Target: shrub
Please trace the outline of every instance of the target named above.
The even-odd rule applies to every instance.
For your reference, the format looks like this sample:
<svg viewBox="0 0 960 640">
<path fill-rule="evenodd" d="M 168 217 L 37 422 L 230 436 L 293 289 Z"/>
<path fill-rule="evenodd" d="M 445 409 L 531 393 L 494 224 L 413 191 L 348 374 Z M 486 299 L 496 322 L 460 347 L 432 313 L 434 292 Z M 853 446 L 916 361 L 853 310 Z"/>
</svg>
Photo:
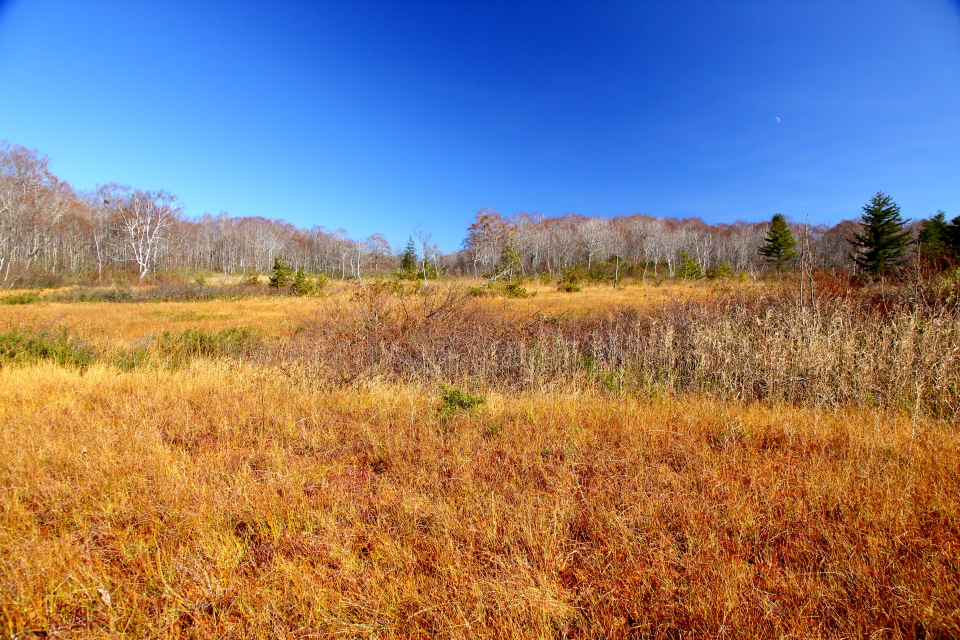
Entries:
<svg viewBox="0 0 960 640">
<path fill-rule="evenodd" d="M 467 293 L 469 296 L 478 297 L 490 296 L 492 293 L 488 287 L 480 285 L 481 286 L 467 286 Z"/>
<path fill-rule="evenodd" d="M 275 257 L 274 264 L 269 280 L 269 287 L 279 289 L 288 286 L 291 282 L 293 275 L 292 267 L 279 255 Z"/>
<path fill-rule="evenodd" d="M 678 277 L 685 280 L 690 279 L 699 279 L 703 277 L 703 273 L 699 265 L 694 259 L 692 255 L 686 252 L 681 252 L 680 257 L 680 263 L 677 272 Z"/>
<path fill-rule="evenodd" d="M 186 365 L 193 357 L 207 357 L 211 358 L 232 357 L 251 354 L 262 343 L 259 335 L 249 327 L 223 329 L 216 333 L 209 332 L 199 329 L 188 329 L 176 335 L 166 331 L 161 335 L 156 344 L 158 351 L 167 357 L 172 365 Z"/>
<path fill-rule="evenodd" d="M 460 410 L 470 410 L 484 403 L 486 399 L 481 396 L 471 394 L 455 387 L 450 387 L 441 384 L 441 402 L 438 410 L 441 416 L 448 416 Z"/>
<path fill-rule="evenodd" d="M 314 282 L 303 268 L 298 268 L 294 274 L 291 286 L 291 292 L 295 295 L 301 296 L 313 293 L 315 286 Z"/>
<path fill-rule="evenodd" d="M 524 287 L 520 281 L 511 281 L 502 284 L 499 289 L 506 297 L 515 298 L 526 298 L 535 295 L 534 292 L 531 292 Z"/>
<path fill-rule="evenodd" d="M 719 279 L 732 278 L 734 274 L 732 269 L 725 260 L 718 265 L 715 265 L 708 269 L 705 276 L 709 279 Z"/>
<path fill-rule="evenodd" d="M 21 330 L 16 329 L 0 334 L 0 363 L 21 363 L 48 360 L 57 364 L 85 368 L 94 362 L 95 356 L 93 349 L 70 336 L 64 327 L 55 332 Z"/>
<path fill-rule="evenodd" d="M 329 283 L 329 279 L 326 275 L 322 273 L 318 273 L 315 278 L 314 283 L 314 290 L 318 292 L 325 290 Z"/>
<path fill-rule="evenodd" d="M 557 290 L 567 292 L 577 292 L 581 290 L 580 284 L 584 279 L 586 274 L 581 266 L 565 267 L 562 271 L 561 279 Z"/>
<path fill-rule="evenodd" d="M 1 297 L 0 298 L 0 304 L 11 305 L 23 305 L 36 303 L 40 301 L 39 293 L 34 291 L 29 291 L 24 293 Z"/>
<path fill-rule="evenodd" d="M 126 371 L 130 371 L 147 366 L 150 362 L 150 355 L 148 349 L 142 346 L 138 346 L 130 350 L 121 350 L 115 353 L 112 360 L 112 364 L 119 369 Z"/>
</svg>

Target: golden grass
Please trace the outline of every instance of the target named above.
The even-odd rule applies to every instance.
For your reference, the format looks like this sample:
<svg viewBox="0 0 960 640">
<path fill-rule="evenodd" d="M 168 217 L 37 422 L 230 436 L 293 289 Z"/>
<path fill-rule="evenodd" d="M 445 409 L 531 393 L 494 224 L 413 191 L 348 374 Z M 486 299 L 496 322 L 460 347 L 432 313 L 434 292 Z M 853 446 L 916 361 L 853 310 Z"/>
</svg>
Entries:
<svg viewBox="0 0 960 640">
<path fill-rule="evenodd" d="M 332 281 L 323 295 L 306 297 L 252 297 L 234 300 L 140 302 L 133 306 L 111 302 L 67 303 L 40 303 L 0 306 L 0 327 L 33 324 L 44 326 L 64 325 L 78 330 L 94 340 L 133 342 L 168 331 L 180 331 L 188 328 L 215 331 L 236 327 L 252 327 L 269 336 L 284 336 L 301 324 L 303 320 L 345 306 L 357 291 L 357 283 Z M 699 282 L 661 284 L 625 284 L 616 290 L 609 286 L 585 285 L 582 292 L 566 293 L 558 291 L 555 286 L 528 284 L 527 288 L 537 295 L 523 299 L 498 297 L 477 299 L 482 308 L 508 313 L 558 315 L 578 315 L 621 307 L 651 309 L 671 301 L 708 299 L 722 286 Z M 765 283 L 736 283 L 725 286 L 743 291 L 760 291 L 770 287 Z M 465 280 L 456 285 L 461 288 L 482 282 Z M 23 295 L 25 290 L 0 293 L 4 296 Z"/>
<path fill-rule="evenodd" d="M 42 363 L 0 368 L 0 633 L 21 637 L 461 638 L 660 637 L 946 638 L 960 635 L 960 438 L 955 425 L 914 414 L 853 407 L 830 411 L 773 402 L 747 403 L 669 394 L 650 400 L 583 387 L 487 392 L 480 408 L 442 414 L 439 388 L 361 377 L 346 385 L 322 383 L 281 363 L 195 358 L 186 366 L 120 370 L 101 363 L 81 370 Z M 108 345 L 170 328 L 258 327 L 281 336 L 337 297 L 315 300 L 276 299 L 186 303 L 90 304 L 4 307 L 0 314 L 9 327 L 28 320 L 74 324 Z"/>
</svg>

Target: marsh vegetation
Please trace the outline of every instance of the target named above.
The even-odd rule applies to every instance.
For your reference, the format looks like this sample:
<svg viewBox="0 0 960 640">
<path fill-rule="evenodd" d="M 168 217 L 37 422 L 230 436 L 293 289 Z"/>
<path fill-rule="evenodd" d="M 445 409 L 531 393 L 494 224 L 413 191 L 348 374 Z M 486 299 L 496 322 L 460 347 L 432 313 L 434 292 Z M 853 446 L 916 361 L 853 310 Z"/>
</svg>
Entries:
<svg viewBox="0 0 960 640">
<path fill-rule="evenodd" d="M 182 283 L 183 291 L 208 290 L 209 296 L 161 297 L 133 285 L 128 296 L 79 298 L 80 289 L 10 292 L 19 302 L 0 306 L 0 619 L 4 635 L 21 637 L 830 637 L 947 638 L 960 634 L 960 433 L 960 312 L 950 280 L 862 287 L 818 274 L 813 297 L 790 281 L 588 285 L 570 294 L 551 284 L 527 283 L 533 297 L 469 296 L 470 282 L 334 282 L 312 295 L 292 296 L 238 282 Z"/>
</svg>

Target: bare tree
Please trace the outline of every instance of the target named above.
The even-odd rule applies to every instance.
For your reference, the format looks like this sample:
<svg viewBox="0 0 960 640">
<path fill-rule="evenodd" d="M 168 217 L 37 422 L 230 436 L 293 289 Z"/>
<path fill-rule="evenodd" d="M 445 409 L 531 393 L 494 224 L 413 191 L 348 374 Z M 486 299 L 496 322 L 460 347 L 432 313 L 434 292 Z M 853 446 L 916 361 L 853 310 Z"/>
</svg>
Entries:
<svg viewBox="0 0 960 640">
<path fill-rule="evenodd" d="M 428 231 L 423 228 L 422 223 L 418 223 L 415 228 L 413 234 L 420 248 L 422 258 L 421 265 L 422 274 L 425 287 L 427 284 L 428 276 L 429 256 L 434 247 L 430 245 L 430 240 L 432 236 L 432 232 Z"/>
<path fill-rule="evenodd" d="M 120 233 L 126 246 L 130 250 L 131 260 L 136 262 L 141 280 L 155 267 L 156 258 L 167 230 L 173 223 L 180 207 L 175 197 L 165 191 L 153 192 L 122 188 L 130 191 L 119 203 L 116 210 Z"/>
<path fill-rule="evenodd" d="M 391 255 L 392 250 L 390 244 L 382 233 L 375 233 L 365 239 L 365 246 L 371 257 L 373 262 L 373 270 L 376 274 L 379 270 L 380 262 L 387 257 Z"/>
</svg>

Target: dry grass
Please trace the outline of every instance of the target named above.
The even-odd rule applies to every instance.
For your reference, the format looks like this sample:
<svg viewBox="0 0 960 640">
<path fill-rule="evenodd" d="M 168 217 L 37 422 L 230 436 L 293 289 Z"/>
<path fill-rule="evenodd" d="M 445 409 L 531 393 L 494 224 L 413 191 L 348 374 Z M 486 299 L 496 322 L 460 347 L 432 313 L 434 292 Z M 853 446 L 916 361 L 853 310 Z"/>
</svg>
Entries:
<svg viewBox="0 0 960 640">
<path fill-rule="evenodd" d="M 63 303 L 43 301 L 43 296 L 68 296 L 75 288 L 43 291 L 39 303 L 0 306 L 0 323 L 16 326 L 31 322 L 46 325 L 61 324 L 77 328 L 92 335 L 108 335 L 121 340 L 133 341 L 169 330 L 192 328 L 214 331 L 241 326 L 254 327 L 271 335 L 279 335 L 303 318 L 342 307 L 352 299 L 358 287 L 355 283 L 331 280 L 322 296 L 277 298 L 252 296 L 237 300 L 166 301 L 137 303 L 136 311 L 114 302 Z M 760 291 L 769 289 L 770 284 L 760 283 L 713 284 L 705 282 L 669 282 L 661 284 L 623 284 L 616 290 L 609 286 L 585 285 L 583 291 L 571 294 L 558 291 L 555 285 L 539 285 L 534 282 L 525 285 L 536 296 L 520 299 L 499 297 L 478 299 L 476 303 L 482 308 L 499 313 L 522 315 L 581 315 L 618 308 L 653 309 L 670 302 L 708 299 L 715 296 L 718 290 Z M 0 291 L 0 298 L 21 297 L 37 292 L 31 290 Z M 483 281 L 464 280 L 455 284 L 459 292 Z M 224 286 L 237 287 L 240 283 L 229 280 Z"/>
<path fill-rule="evenodd" d="M 479 357 L 465 336 L 481 349 L 531 345 L 530 324 L 490 314 L 489 309 L 420 298 L 377 299 L 345 293 L 326 299 L 68 306 L 42 322 L 66 321 L 100 350 L 175 327 L 215 331 L 236 326 L 256 326 L 265 336 L 253 351 L 191 357 L 169 367 L 161 343 L 151 345 L 152 364 L 123 371 L 105 358 L 81 369 L 40 361 L 0 369 L 0 635 L 23 637 L 545 637 L 801 637 L 950 638 L 960 634 L 960 431 L 926 412 L 865 406 L 854 393 L 840 410 L 819 408 L 815 397 L 768 395 L 762 403 L 680 384 L 654 394 L 602 384 L 608 356 L 598 347 L 590 369 L 579 357 L 582 345 L 614 344 L 626 325 L 651 328 L 635 315 L 535 321 L 565 332 L 570 370 L 540 370 L 512 379 L 493 366 L 507 351 L 496 352 L 474 368 L 467 360 Z M 483 394 L 487 402 L 472 410 L 441 411 L 440 377 Z M 0 330 L 36 319 L 23 311 L 47 313 L 51 306 L 0 308 Z M 681 304 L 663 322 L 689 322 L 700 316 Z M 424 366 L 435 356 L 452 369 L 446 373 Z M 687 349 L 709 345 L 691 331 Z M 927 375 L 923 359 L 909 364 Z"/>
<path fill-rule="evenodd" d="M 583 284 L 579 292 L 571 293 L 559 291 L 556 284 L 541 284 L 536 281 L 524 283 L 525 288 L 534 295 L 527 298 L 509 298 L 499 297 L 484 299 L 483 307 L 517 314 L 580 315 L 607 311 L 613 308 L 630 308 L 638 310 L 650 310 L 672 302 L 704 300 L 714 297 L 718 291 L 734 289 L 743 292 L 767 291 L 771 285 L 767 283 L 719 281 L 668 281 L 657 285 L 651 282 L 635 283 L 624 280 L 616 290 L 609 284 Z"/>
</svg>

